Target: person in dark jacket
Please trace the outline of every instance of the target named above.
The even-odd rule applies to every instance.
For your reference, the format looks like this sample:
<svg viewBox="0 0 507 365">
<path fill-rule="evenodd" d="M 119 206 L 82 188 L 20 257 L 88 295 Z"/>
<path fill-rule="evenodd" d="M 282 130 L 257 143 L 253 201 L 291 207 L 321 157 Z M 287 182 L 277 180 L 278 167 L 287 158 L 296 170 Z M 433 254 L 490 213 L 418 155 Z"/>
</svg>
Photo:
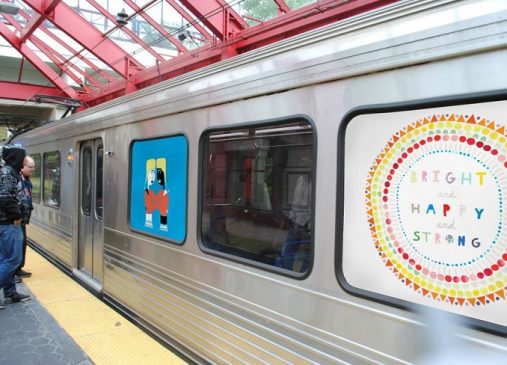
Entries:
<svg viewBox="0 0 507 365">
<path fill-rule="evenodd" d="M 24 165 L 20 172 L 21 181 L 24 194 L 24 203 L 25 209 L 23 209 L 22 225 L 23 237 L 22 261 L 15 274 L 16 278 L 26 278 L 32 276 L 31 272 L 24 270 L 23 269 L 25 263 L 26 255 L 27 240 L 26 229 L 26 225 L 30 223 L 31 211 L 33 210 L 32 197 L 32 184 L 30 178 L 35 168 L 35 164 L 33 158 L 27 155 L 24 161 Z M 14 280 L 17 282 L 19 280 Z"/>
<path fill-rule="evenodd" d="M 21 226 L 23 214 L 25 207 L 23 203 L 25 199 L 21 184 L 21 179 L 19 173 L 23 167 L 26 151 L 21 147 L 13 145 L 5 145 L 2 149 L 2 157 L 5 163 L 0 169 L 0 285 L 3 289 L 5 299 L 13 303 L 21 302 L 30 299 L 29 295 L 22 294 L 17 292 L 14 277 L 15 272 L 21 263 L 22 257 L 22 251 L 23 235 Z M 4 308 L 4 305 L 0 304 L 0 309 Z"/>
</svg>

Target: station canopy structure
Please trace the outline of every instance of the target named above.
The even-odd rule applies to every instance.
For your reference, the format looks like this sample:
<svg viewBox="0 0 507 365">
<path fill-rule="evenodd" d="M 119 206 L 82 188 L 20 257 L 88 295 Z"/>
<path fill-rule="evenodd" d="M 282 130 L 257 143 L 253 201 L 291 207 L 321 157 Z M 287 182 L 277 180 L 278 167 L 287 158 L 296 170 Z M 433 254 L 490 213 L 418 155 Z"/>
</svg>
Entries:
<svg viewBox="0 0 507 365">
<path fill-rule="evenodd" d="M 0 58 L 9 57 L 11 68 L 7 73 L 0 62 L 0 99 L 15 100 L 23 102 L 56 103 L 74 111 L 87 108 L 191 71 L 327 24 L 394 2 L 389 0 L 137 0 L 0 0 Z M 28 70 L 37 70 L 38 79 Z M 0 125 L 3 116 L 0 106 Z"/>
</svg>

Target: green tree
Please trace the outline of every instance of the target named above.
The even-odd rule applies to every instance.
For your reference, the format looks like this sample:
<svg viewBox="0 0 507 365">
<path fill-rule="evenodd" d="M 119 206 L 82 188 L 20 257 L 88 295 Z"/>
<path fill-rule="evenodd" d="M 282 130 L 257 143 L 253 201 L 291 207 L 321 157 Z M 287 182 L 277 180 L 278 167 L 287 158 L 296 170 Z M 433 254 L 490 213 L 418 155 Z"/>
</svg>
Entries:
<svg viewBox="0 0 507 365">
<path fill-rule="evenodd" d="M 265 21 L 273 18 L 278 16 L 278 7 L 273 0 L 244 0 L 241 4 L 241 10 L 242 15 L 246 15 L 259 21 Z M 296 9 L 311 3 L 315 2 L 317 0 L 285 0 L 286 4 L 292 9 Z M 256 22 L 246 19 L 250 23 L 254 23 Z"/>
<path fill-rule="evenodd" d="M 167 49 L 175 49 L 175 47 L 172 43 L 168 41 L 166 37 L 156 30 L 152 25 L 145 21 L 139 21 L 136 25 L 133 30 L 144 42 L 150 46 L 155 47 L 159 47 Z M 166 26 L 163 21 L 159 24 L 163 27 L 171 34 L 172 29 Z"/>
<path fill-rule="evenodd" d="M 285 0 L 286 4 L 292 9 L 296 9 L 317 1 L 318 0 Z"/>
</svg>

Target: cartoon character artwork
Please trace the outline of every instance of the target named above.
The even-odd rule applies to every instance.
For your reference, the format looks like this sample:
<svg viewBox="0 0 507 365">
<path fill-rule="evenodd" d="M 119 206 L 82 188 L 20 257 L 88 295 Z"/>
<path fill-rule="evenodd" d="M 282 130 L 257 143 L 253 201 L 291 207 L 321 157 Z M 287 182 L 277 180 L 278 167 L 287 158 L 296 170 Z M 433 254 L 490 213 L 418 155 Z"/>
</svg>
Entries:
<svg viewBox="0 0 507 365">
<path fill-rule="evenodd" d="M 166 182 L 165 178 L 166 174 L 166 158 L 159 158 L 157 159 L 148 159 L 146 162 L 146 179 L 144 193 L 145 217 L 145 221 L 144 225 L 149 228 L 153 228 L 153 213 L 158 211 L 160 216 L 160 222 L 159 227 L 160 231 L 168 232 L 167 220 L 169 204 L 169 192 L 166 186 Z"/>
</svg>

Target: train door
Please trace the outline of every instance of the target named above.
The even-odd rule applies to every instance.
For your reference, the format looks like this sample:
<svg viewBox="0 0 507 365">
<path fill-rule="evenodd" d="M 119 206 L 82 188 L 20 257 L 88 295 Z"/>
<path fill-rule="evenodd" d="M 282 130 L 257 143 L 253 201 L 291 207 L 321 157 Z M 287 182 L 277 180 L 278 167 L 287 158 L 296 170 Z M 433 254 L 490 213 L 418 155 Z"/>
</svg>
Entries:
<svg viewBox="0 0 507 365">
<path fill-rule="evenodd" d="M 80 170 L 79 193 L 79 218 L 78 253 L 78 269 L 100 283 L 102 282 L 103 274 L 103 225 L 102 221 L 103 205 L 103 161 L 104 151 L 102 139 L 96 139 L 83 142 L 80 149 Z"/>
</svg>

